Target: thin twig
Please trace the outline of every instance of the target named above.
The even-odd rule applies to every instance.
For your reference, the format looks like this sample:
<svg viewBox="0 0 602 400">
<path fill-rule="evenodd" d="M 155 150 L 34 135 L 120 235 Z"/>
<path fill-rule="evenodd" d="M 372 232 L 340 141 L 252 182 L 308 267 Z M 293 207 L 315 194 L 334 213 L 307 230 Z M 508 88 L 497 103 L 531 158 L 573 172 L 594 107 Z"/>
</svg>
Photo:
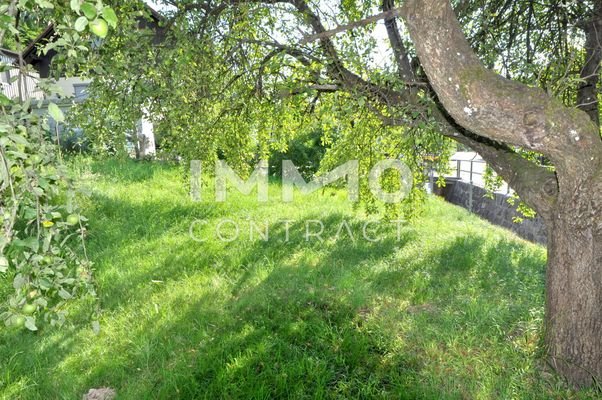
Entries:
<svg viewBox="0 0 602 400">
<path fill-rule="evenodd" d="M 346 24 L 340 25 L 332 29 L 312 35 L 310 35 L 301 40 L 300 43 L 302 45 L 322 39 L 331 37 L 337 34 L 373 23 L 383 19 L 388 19 L 401 16 L 405 10 L 404 7 L 397 7 L 363 19 Z"/>
</svg>

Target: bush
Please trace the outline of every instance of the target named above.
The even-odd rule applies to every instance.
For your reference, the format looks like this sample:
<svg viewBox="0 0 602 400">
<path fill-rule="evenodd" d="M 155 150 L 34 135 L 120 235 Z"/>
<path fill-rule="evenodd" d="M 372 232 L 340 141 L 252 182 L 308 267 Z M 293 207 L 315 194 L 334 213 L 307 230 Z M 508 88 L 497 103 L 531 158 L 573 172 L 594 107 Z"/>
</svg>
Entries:
<svg viewBox="0 0 602 400">
<path fill-rule="evenodd" d="M 312 178 L 319 168 L 327 149 L 322 142 L 322 132 L 318 130 L 296 138 L 290 141 L 287 146 L 287 150 L 283 152 L 275 152 L 270 156 L 269 165 L 270 176 L 282 176 L 282 160 L 288 160 L 292 161 L 299 171 L 302 176 L 307 180 Z"/>
</svg>

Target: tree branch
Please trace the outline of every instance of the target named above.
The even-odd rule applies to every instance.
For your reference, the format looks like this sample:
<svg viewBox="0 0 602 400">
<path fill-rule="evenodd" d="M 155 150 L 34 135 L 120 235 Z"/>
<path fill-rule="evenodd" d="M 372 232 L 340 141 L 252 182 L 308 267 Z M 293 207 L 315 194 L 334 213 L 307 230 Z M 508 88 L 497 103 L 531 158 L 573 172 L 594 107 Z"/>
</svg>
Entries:
<svg viewBox="0 0 602 400">
<path fill-rule="evenodd" d="M 595 172 L 602 161 L 602 141 L 600 141 L 598 128 L 591 122 L 585 113 L 566 108 L 559 100 L 550 97 L 541 90 L 508 80 L 485 68 L 470 47 L 455 16 L 449 1 L 433 0 L 408 0 L 404 6 L 403 14 L 422 65 L 426 72 L 430 82 L 444 107 L 458 124 L 470 131 L 493 140 L 519 146 L 545 154 L 556 165 L 561 182 L 574 187 L 576 176 L 589 177 Z"/>
<path fill-rule="evenodd" d="M 315 40 L 320 40 L 320 46 L 328 61 L 327 68 L 327 72 L 330 78 L 338 82 L 349 91 L 357 91 L 362 93 L 372 100 L 376 100 L 384 104 L 390 105 L 411 103 L 411 99 L 403 92 L 399 92 L 392 89 L 374 84 L 362 78 L 345 67 L 333 43 L 330 39 L 330 35 L 325 35 Z M 291 0 L 291 4 L 305 17 L 308 23 L 317 34 L 324 34 L 328 32 L 323 25 L 319 17 L 310 9 L 305 0 Z"/>
<path fill-rule="evenodd" d="M 356 21 L 346 24 L 338 26 L 330 30 L 324 30 L 313 35 L 305 37 L 301 42 L 301 44 L 305 44 L 322 39 L 328 38 L 340 33 L 371 24 L 383 19 L 391 19 L 400 16 L 403 10 L 400 6 L 397 8 L 392 8 L 375 15 Z"/>
<path fill-rule="evenodd" d="M 399 75 L 403 81 L 415 81 L 416 79 L 414 72 L 412 68 L 407 50 L 404 45 L 397 24 L 396 17 L 387 17 L 384 22 L 389 40 L 395 56 L 395 61 L 398 68 Z M 394 3 L 393 0 L 383 0 L 382 6 L 383 12 L 391 11 Z"/>
<path fill-rule="evenodd" d="M 471 148 L 480 154 L 489 164 L 523 199 L 540 213 L 545 218 L 549 217 L 556 199 L 558 182 L 554 174 L 546 169 L 539 167 L 517 154 L 508 147 L 484 138 L 470 132 L 458 125 L 444 109 L 440 102 L 436 99 L 437 107 L 433 114 L 444 135 Z M 400 76 L 405 80 L 416 79 L 405 48 L 401 39 L 395 18 L 385 19 L 385 24 L 389 40 L 393 49 Z M 392 8 L 392 0 L 383 0 L 383 11 Z M 403 121 L 391 120 L 393 124 Z M 417 92 L 412 94 L 417 97 Z M 432 91 L 429 84 L 428 88 Z"/>
<path fill-rule="evenodd" d="M 498 175 L 516 191 L 523 200 L 537 211 L 546 221 L 550 221 L 554 214 L 554 207 L 557 201 L 558 191 L 558 181 L 555 173 L 526 159 L 506 145 L 475 135 L 456 123 L 453 119 L 444 109 L 442 104 L 436 99 L 437 109 L 433 114 L 445 135 L 469 147 L 479 154 Z"/>
<path fill-rule="evenodd" d="M 342 90 L 338 85 L 330 84 L 313 84 L 305 87 L 294 88 L 290 90 L 289 95 L 295 95 L 305 93 L 309 91 L 316 91 L 320 93 L 332 93 Z"/>
<path fill-rule="evenodd" d="M 446 112 L 441 103 L 437 100 L 439 106 L 432 111 L 432 116 L 440 125 L 442 134 L 466 145 L 472 148 L 482 156 L 502 178 L 506 180 L 521 197 L 539 213 L 546 218 L 550 217 L 552 208 L 556 200 L 558 182 L 554 173 L 539 167 L 512 151 L 509 147 L 472 133 L 455 122 L 453 118 Z M 333 57 L 339 72 L 348 77 L 345 81 L 354 90 L 366 90 L 368 83 L 353 74 L 342 66 L 330 37 L 341 29 L 326 31 L 316 15 L 312 13 L 306 6 L 297 7 L 308 15 L 314 29 L 327 53 Z M 421 107 L 417 92 L 406 91 L 385 101 L 384 105 L 398 104 L 412 104 L 414 109 Z M 403 44 L 397 37 L 391 26 L 387 31 L 392 44 L 397 50 L 402 58 L 405 51 Z M 404 119 L 394 119 L 393 124 L 412 126 L 411 122 L 404 121 Z M 411 66 L 408 70 L 406 65 L 402 64 L 400 68 L 412 73 Z M 345 26 L 350 28 L 359 25 L 354 23 Z M 295 3 L 305 3 L 301 0 L 295 0 Z M 380 16 L 389 15 L 381 12 Z"/>
<path fill-rule="evenodd" d="M 373 22 L 384 17 L 390 41 L 396 56 L 396 60 L 403 80 L 415 82 L 416 79 L 396 24 L 395 16 L 400 15 L 401 9 L 397 9 L 393 12 L 386 11 L 375 16 L 330 30 L 325 29 L 320 19 L 308 6 L 304 0 L 291 0 L 289 1 L 306 20 L 316 34 L 309 37 L 320 41 L 320 47 L 327 58 L 321 62 L 327 65 L 327 74 L 333 80 L 333 84 L 322 85 L 317 82 L 309 87 L 291 91 L 291 94 L 297 94 L 309 89 L 324 92 L 342 90 L 361 93 L 374 101 L 387 106 L 411 106 L 413 111 L 423 112 L 425 120 L 428 120 L 427 106 L 421 101 L 418 91 L 408 89 L 401 92 L 369 82 L 346 68 L 330 38 L 337 33 Z M 441 133 L 472 148 L 482 156 L 503 179 L 507 181 L 528 204 L 535 208 L 537 212 L 547 218 L 551 216 L 558 190 L 558 181 L 554 173 L 523 158 L 508 146 L 500 143 L 501 138 L 489 138 L 457 123 L 454 116 L 448 114 L 440 101 L 436 100 L 438 107 L 432 107 L 431 115 L 441 127 Z M 280 50 L 296 56 L 305 53 L 295 46 L 278 44 L 273 51 Z M 398 125 L 412 126 L 412 116 L 406 115 L 400 118 L 389 118 L 386 122 Z M 383 10 L 389 9 L 392 5 L 390 0 L 383 0 Z M 427 94 L 433 93 L 427 82 Z"/>
</svg>

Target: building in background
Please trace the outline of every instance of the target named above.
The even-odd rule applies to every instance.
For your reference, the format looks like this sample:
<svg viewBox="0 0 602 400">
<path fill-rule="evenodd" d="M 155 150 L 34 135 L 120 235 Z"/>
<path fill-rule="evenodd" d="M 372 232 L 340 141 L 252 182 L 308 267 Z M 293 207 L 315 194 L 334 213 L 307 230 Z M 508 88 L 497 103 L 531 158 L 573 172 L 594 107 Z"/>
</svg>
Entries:
<svg viewBox="0 0 602 400">
<path fill-rule="evenodd" d="M 33 72 L 28 72 L 27 76 L 19 78 L 19 54 L 13 51 L 0 48 L 0 65 L 9 66 L 7 71 L 0 72 L 1 93 L 10 99 L 19 99 L 23 101 L 30 99 L 42 100 L 42 106 L 39 112 L 46 114 L 48 104 L 52 102 L 58 105 L 64 113 L 68 114 L 72 106 L 79 102 L 85 101 L 88 96 L 87 90 L 91 80 L 78 77 L 61 77 L 55 81 L 62 91 L 61 97 L 55 95 L 48 97 L 39 89 L 37 83 L 40 78 L 48 78 L 51 72 L 52 60 L 56 53 L 53 49 L 44 54 L 41 49 L 45 44 L 58 39 L 53 24 L 49 24 L 23 51 L 21 57 L 24 64 L 33 67 Z M 137 143 L 131 145 L 137 149 L 136 156 L 142 158 L 154 156 L 156 151 L 153 123 L 144 116 L 137 124 L 135 135 L 127 135 L 129 132 L 123 132 L 124 135 L 137 138 Z M 140 28 L 151 29 L 158 33 L 155 36 L 155 42 L 162 41 L 163 33 L 159 24 L 163 17 L 149 6 L 150 20 L 140 19 Z M 74 135 L 81 138 L 86 134 L 77 128 L 65 129 L 67 127 L 58 127 L 60 133 L 64 133 L 64 137 Z M 50 120 L 50 126 L 53 131 L 56 126 L 54 121 Z M 146 116 L 146 109 L 141 113 Z M 69 135 L 65 134 L 68 129 Z"/>
<path fill-rule="evenodd" d="M 4 49 L 0 49 L 0 63 L 9 66 L 14 66 L 0 72 L 0 77 L 1 93 L 10 99 L 15 98 L 22 98 L 23 100 L 32 99 L 43 99 L 44 97 L 42 92 L 37 87 L 37 81 L 39 78 L 39 72 L 33 72 L 23 77 L 19 81 L 19 71 L 17 67 L 19 60 L 19 54 L 12 51 Z"/>
</svg>

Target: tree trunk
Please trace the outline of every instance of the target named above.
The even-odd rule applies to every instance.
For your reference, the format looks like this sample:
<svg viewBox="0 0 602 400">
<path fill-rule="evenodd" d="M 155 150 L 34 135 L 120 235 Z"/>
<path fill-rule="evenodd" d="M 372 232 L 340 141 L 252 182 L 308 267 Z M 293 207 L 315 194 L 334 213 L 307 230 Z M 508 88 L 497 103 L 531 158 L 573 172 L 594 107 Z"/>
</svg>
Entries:
<svg viewBox="0 0 602 400">
<path fill-rule="evenodd" d="M 602 381 L 602 143 L 599 129 L 584 112 L 565 107 L 559 100 L 548 97 L 543 91 L 504 79 L 484 67 L 469 45 L 448 1 L 434 0 L 406 0 L 403 14 L 418 56 L 431 84 L 443 106 L 455 123 L 471 133 L 473 145 L 512 186 L 519 194 L 545 218 L 549 233 L 547 282 L 546 291 L 546 344 L 551 363 L 574 386 L 587 386 Z M 534 165 L 524 168 L 525 158 L 520 162 L 497 149 L 496 142 L 511 147 L 517 146 L 544 154 L 556 166 L 554 175 Z"/>
<path fill-rule="evenodd" d="M 602 378 L 602 171 L 589 182 L 585 182 L 570 195 L 560 192 L 556 215 L 548 222 L 549 226 L 548 264 L 546 290 L 546 342 L 551 362 L 555 369 L 576 386 L 587 386 Z"/>
<path fill-rule="evenodd" d="M 467 41 L 449 0 L 406 0 L 396 14 L 403 17 L 429 85 L 438 97 L 435 103 L 441 106 L 431 110 L 434 118 L 440 125 L 442 133 L 470 146 L 481 154 L 498 174 L 512 186 L 522 198 L 544 218 L 549 229 L 546 319 L 546 338 L 548 354 L 554 367 L 574 386 L 587 386 L 602 381 L 602 142 L 595 112 L 589 108 L 590 114 L 566 106 L 559 100 L 548 96 L 543 90 L 503 78 L 491 70 L 486 69 Z M 397 91 L 368 82 L 346 69 L 329 37 L 343 28 L 326 31 L 318 16 L 310 11 L 306 0 L 290 0 L 311 25 L 329 62 L 328 75 L 343 86 L 360 90 L 372 99 L 387 104 L 417 105 L 416 90 Z M 407 55 L 393 19 L 383 16 L 402 79 L 415 81 L 412 67 L 407 64 Z M 602 30 L 596 29 L 587 31 L 589 47 L 588 66 L 593 72 L 598 72 L 601 57 L 599 41 L 591 38 Z M 547 157 L 556 168 L 553 172 L 523 157 L 514 150 L 518 147 L 539 153 Z M 583 76 L 588 82 L 580 90 L 580 98 L 590 101 L 597 88 L 598 76 L 585 70 Z M 391 1 L 383 0 L 383 10 L 393 11 Z M 585 110 L 586 104 L 579 104 Z"/>
</svg>

